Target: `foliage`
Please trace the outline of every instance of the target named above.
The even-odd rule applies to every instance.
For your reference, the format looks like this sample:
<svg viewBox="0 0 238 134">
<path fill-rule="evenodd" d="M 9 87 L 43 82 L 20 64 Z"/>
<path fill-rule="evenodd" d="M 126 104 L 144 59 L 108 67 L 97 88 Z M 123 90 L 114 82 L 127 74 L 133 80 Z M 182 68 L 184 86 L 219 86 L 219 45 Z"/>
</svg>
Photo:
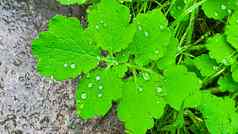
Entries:
<svg viewBox="0 0 238 134">
<path fill-rule="evenodd" d="M 156 1 L 142 0 L 135 1 L 127 0 L 57 0 L 62 4 L 67 5 L 89 3 L 87 14 L 87 25 L 83 26 L 77 18 L 58 15 L 52 18 L 49 22 L 47 31 L 42 32 L 32 42 L 32 53 L 36 60 L 38 72 L 44 76 L 60 80 L 75 79 L 79 77 L 76 93 L 76 114 L 85 120 L 106 115 L 113 103 L 117 103 L 117 116 L 125 125 L 126 133 L 134 134 L 157 133 L 189 133 L 234 134 L 238 133 L 238 115 L 236 101 L 238 89 L 238 36 L 237 32 L 238 26 L 237 2 L 233 0 L 186 0 Z M 225 26 L 219 25 L 209 27 L 210 23 L 222 24 Z M 201 18 L 206 24 L 200 23 Z M 213 30 L 218 28 L 222 30 Z"/>
</svg>

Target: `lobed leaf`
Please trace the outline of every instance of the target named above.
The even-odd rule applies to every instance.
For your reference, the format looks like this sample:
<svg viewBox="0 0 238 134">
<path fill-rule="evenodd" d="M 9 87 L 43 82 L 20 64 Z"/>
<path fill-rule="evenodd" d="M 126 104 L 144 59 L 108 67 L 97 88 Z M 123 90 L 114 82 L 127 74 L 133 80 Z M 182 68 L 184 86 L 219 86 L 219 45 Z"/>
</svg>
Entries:
<svg viewBox="0 0 238 134">
<path fill-rule="evenodd" d="M 158 119 L 163 113 L 165 105 L 165 103 L 162 97 L 163 93 L 162 89 L 160 87 L 158 82 L 162 79 L 161 78 L 160 76 L 156 74 L 150 74 L 152 75 L 146 74 L 148 75 L 146 79 L 141 75 L 136 77 L 135 79 L 131 79 L 126 82 L 124 86 L 123 94 L 123 98 L 121 100 L 118 107 L 118 116 L 121 121 L 125 122 L 125 126 L 129 134 L 145 134 L 147 129 L 152 128 L 154 124 L 154 122 L 153 118 L 154 118 Z"/>
<path fill-rule="evenodd" d="M 217 63 L 221 63 L 225 65 L 230 65 L 234 63 L 236 59 L 235 59 L 233 55 L 234 55 L 235 51 L 233 49 L 226 41 L 224 36 L 220 34 L 218 34 L 208 39 L 206 46 L 209 51 L 209 56 L 217 61 Z"/>
<path fill-rule="evenodd" d="M 90 43 L 91 41 L 83 30 L 78 19 L 74 18 L 69 18 L 61 16 L 55 16 L 49 23 L 48 31 L 40 33 L 39 37 L 32 41 L 32 54 L 36 57 L 37 63 L 37 70 L 42 74 L 46 76 L 52 76 L 58 80 L 63 80 L 71 78 L 75 78 L 82 72 L 87 72 L 96 67 L 98 62 L 97 58 L 99 55 L 99 51 L 96 46 Z"/>
<path fill-rule="evenodd" d="M 227 41 L 238 51 L 238 31 L 237 33 L 238 25 L 238 11 L 236 11 L 228 20 L 228 24 L 227 24 L 225 29 L 225 33 L 227 37 Z"/>
<path fill-rule="evenodd" d="M 238 6 L 238 4 L 236 0 L 207 0 L 203 3 L 202 8 L 206 15 L 207 16 L 210 18 L 217 19 L 217 20 L 221 20 L 225 17 L 231 14 L 233 10 L 235 10 Z"/>
<path fill-rule="evenodd" d="M 186 67 L 185 67 L 181 65 L 176 65 L 178 66 L 172 66 L 166 70 L 165 71 L 164 78 L 162 84 L 162 89 L 165 90 L 166 94 L 165 99 L 168 104 L 175 109 L 178 110 L 184 105 L 184 107 L 194 107 L 200 104 L 199 95 L 199 91 L 201 86 L 201 82 L 200 80 L 194 73 L 190 72 L 187 71 Z M 188 103 L 186 102 L 190 102 L 185 99 L 193 99 L 195 100 L 192 101 L 196 103 Z M 189 97 L 195 95 L 198 94 L 198 96 L 194 97 Z M 197 97 L 198 100 L 196 100 Z"/>
<path fill-rule="evenodd" d="M 136 18 L 133 23 L 137 26 L 137 30 L 134 37 L 133 41 L 130 45 L 129 47 L 129 51 L 130 53 L 135 55 L 135 61 L 137 65 L 141 65 L 142 66 L 147 64 L 152 60 L 157 60 L 162 57 L 163 57 L 166 51 L 167 51 L 167 47 L 169 43 L 171 34 L 168 28 L 167 27 L 168 23 L 166 18 L 159 9 L 155 9 L 144 14 L 139 14 Z"/>
<path fill-rule="evenodd" d="M 87 29 L 91 37 L 94 39 L 98 46 L 105 50 L 108 50 L 110 53 L 122 51 L 120 50 L 127 48 L 129 43 L 131 43 L 134 36 L 135 30 L 136 32 L 136 28 L 133 24 L 129 24 L 130 18 L 130 14 L 129 10 L 126 6 L 122 5 L 116 0 L 101 0 L 101 2 L 90 8 L 88 12 L 88 29 Z"/>
<path fill-rule="evenodd" d="M 230 74 L 228 75 L 223 76 L 225 77 L 220 77 L 218 81 L 219 89 L 224 92 L 225 91 L 230 91 L 231 92 L 238 91 L 238 82 L 236 82 L 233 80 L 231 75 Z"/>
<path fill-rule="evenodd" d="M 202 98 L 201 104 L 199 107 L 199 109 L 202 113 L 205 120 L 206 125 L 208 129 L 211 134 L 236 134 L 238 131 L 237 126 L 235 126 L 237 122 L 237 114 L 235 106 L 235 101 L 229 98 L 220 98 L 215 96 L 208 93 L 203 93 Z"/>
</svg>

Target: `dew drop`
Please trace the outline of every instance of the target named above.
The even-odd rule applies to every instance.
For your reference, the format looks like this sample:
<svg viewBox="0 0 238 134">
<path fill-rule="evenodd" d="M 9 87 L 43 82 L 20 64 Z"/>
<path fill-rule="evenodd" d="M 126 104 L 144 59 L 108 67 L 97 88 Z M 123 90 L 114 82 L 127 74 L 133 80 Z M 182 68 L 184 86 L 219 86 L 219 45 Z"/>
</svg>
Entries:
<svg viewBox="0 0 238 134">
<path fill-rule="evenodd" d="M 101 59 L 100 56 L 97 56 L 96 59 L 99 60 Z"/>
<path fill-rule="evenodd" d="M 99 27 L 97 24 L 95 27 L 98 31 Z"/>
<path fill-rule="evenodd" d="M 221 7 L 222 10 L 226 10 L 226 6 L 222 4 Z"/>
<path fill-rule="evenodd" d="M 149 33 L 148 32 L 144 32 L 145 37 L 148 37 L 149 35 Z"/>
<path fill-rule="evenodd" d="M 83 109 L 84 108 L 84 104 L 80 104 L 79 107 L 81 109 Z"/>
<path fill-rule="evenodd" d="M 68 68 L 68 64 L 64 64 L 65 69 L 67 66 Z"/>
<path fill-rule="evenodd" d="M 102 20 L 99 22 L 103 24 L 105 22 Z"/>
<path fill-rule="evenodd" d="M 177 6 L 177 9 L 180 10 L 182 9 L 181 6 Z"/>
<path fill-rule="evenodd" d="M 99 86 L 98 89 L 101 90 L 103 89 L 103 86 Z"/>
<path fill-rule="evenodd" d="M 141 87 L 137 87 L 138 91 L 141 92 L 143 91 L 143 88 Z"/>
<path fill-rule="evenodd" d="M 161 93 L 162 92 L 162 88 L 161 87 L 157 87 L 156 89 L 157 93 Z"/>
<path fill-rule="evenodd" d="M 74 68 L 75 70 L 76 66 L 75 64 L 71 64 L 70 66 L 73 70 Z"/>
<path fill-rule="evenodd" d="M 218 14 L 216 11 L 214 14 L 217 18 Z"/>
<path fill-rule="evenodd" d="M 107 24 L 105 23 L 102 25 L 105 27 L 107 27 Z"/>
<path fill-rule="evenodd" d="M 144 79 L 145 81 L 146 79 L 146 81 L 150 79 L 150 75 L 147 73 L 143 73 L 142 75 Z"/>
<path fill-rule="evenodd" d="M 94 85 L 91 83 L 89 83 L 88 86 L 90 88 Z"/>
<path fill-rule="evenodd" d="M 164 28 L 164 26 L 162 25 L 160 25 L 160 30 L 163 30 Z"/>
<path fill-rule="evenodd" d="M 227 59 L 223 59 L 222 62 L 224 65 L 228 65 L 228 63 Z"/>
<path fill-rule="evenodd" d="M 81 95 L 81 99 L 83 99 L 83 100 L 87 98 L 87 94 L 86 93 L 82 93 Z"/>
<path fill-rule="evenodd" d="M 99 93 L 98 96 L 100 98 L 104 95 L 101 93 Z"/>
<path fill-rule="evenodd" d="M 229 14 L 233 13 L 231 12 L 233 11 L 229 9 L 227 10 Z"/>
<path fill-rule="evenodd" d="M 96 80 L 98 81 L 102 78 L 100 76 L 96 76 Z"/>
<path fill-rule="evenodd" d="M 155 54 L 159 54 L 159 51 L 157 50 L 156 49 Z"/>
<path fill-rule="evenodd" d="M 236 23 L 238 23 L 238 19 L 237 18 Z"/>
<path fill-rule="evenodd" d="M 218 68 L 217 66 L 213 66 L 213 70 L 216 70 L 217 72 Z"/>
<path fill-rule="evenodd" d="M 138 30 L 141 31 L 142 31 L 142 27 L 140 26 L 138 26 Z"/>
</svg>

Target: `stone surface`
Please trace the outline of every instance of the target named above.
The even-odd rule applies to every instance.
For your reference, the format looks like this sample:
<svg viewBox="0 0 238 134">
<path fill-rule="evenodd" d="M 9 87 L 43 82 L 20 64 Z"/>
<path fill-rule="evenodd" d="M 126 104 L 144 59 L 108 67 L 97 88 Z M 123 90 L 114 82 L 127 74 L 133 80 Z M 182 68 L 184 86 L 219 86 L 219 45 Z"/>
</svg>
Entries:
<svg viewBox="0 0 238 134">
<path fill-rule="evenodd" d="M 75 134 L 121 134 L 123 129 L 119 122 L 115 116 L 115 110 L 112 110 L 106 117 L 99 119 L 94 119 L 86 122 L 81 120 L 75 116 L 74 99 L 74 93 L 76 82 L 76 80 L 72 81 L 57 82 L 51 79 L 40 76 L 35 70 L 35 66 L 36 64 L 31 54 L 31 42 L 33 38 L 37 36 L 38 32 L 46 29 L 49 18 L 56 14 L 72 15 L 81 18 L 84 13 L 83 7 L 64 7 L 60 6 L 53 0 L 0 0 L 0 134 Z"/>
</svg>

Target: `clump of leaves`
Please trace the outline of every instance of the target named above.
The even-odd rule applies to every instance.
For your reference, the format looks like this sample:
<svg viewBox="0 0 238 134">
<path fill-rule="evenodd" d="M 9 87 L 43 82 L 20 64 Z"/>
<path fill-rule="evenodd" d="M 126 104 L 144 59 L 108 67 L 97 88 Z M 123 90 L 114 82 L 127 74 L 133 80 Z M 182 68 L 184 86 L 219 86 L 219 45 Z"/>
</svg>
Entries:
<svg viewBox="0 0 238 134">
<path fill-rule="evenodd" d="M 140 12 L 131 14 L 134 3 L 130 3 L 127 7 L 122 1 L 114 0 L 101 0 L 98 2 L 94 1 L 88 10 L 87 18 L 88 24 L 85 28 L 81 26 L 80 20 L 75 18 L 58 15 L 52 18 L 49 23 L 48 31 L 42 32 L 39 35 L 32 43 L 32 52 L 37 61 L 37 69 L 42 75 L 55 78 L 57 80 L 75 79 L 79 76 L 81 77 L 77 87 L 76 96 L 76 100 L 77 114 L 82 118 L 87 119 L 104 116 L 109 110 L 114 102 L 118 103 L 117 114 L 120 120 L 125 123 L 126 132 L 133 134 L 145 134 L 147 130 L 157 125 L 154 121 L 161 118 L 165 113 L 167 105 L 179 114 L 175 116 L 178 119 L 173 124 L 159 128 L 157 132 L 167 131 L 174 132 L 174 128 L 180 128 L 185 125 L 184 110 L 189 110 L 193 109 L 191 113 L 196 110 L 200 112 L 201 116 L 190 114 L 196 127 L 198 121 L 204 121 L 210 134 L 226 133 L 235 134 L 238 132 L 238 115 L 234 99 L 236 95 L 238 83 L 238 70 L 237 51 L 238 35 L 236 30 L 238 25 L 238 21 L 235 2 L 231 0 L 227 2 L 209 0 L 200 2 L 183 0 L 174 0 L 169 4 L 166 2 L 157 3 L 159 8 L 146 9 L 147 2 L 142 2 L 142 7 L 146 10 L 140 10 Z M 220 20 L 229 15 L 224 33 L 218 33 L 213 35 L 201 43 L 192 39 L 194 21 L 201 5 L 207 17 Z M 78 4 L 82 4 L 88 1 L 84 0 L 57 0 L 65 5 Z M 215 91 L 219 93 L 229 92 L 229 95 L 219 97 L 207 91 Z M 175 21 L 171 22 L 167 19 L 167 13 L 171 14 Z M 189 15 L 184 18 L 180 19 L 182 15 Z M 104 62 L 104 66 L 100 65 Z M 194 50 L 199 52 L 194 53 Z"/>
</svg>

